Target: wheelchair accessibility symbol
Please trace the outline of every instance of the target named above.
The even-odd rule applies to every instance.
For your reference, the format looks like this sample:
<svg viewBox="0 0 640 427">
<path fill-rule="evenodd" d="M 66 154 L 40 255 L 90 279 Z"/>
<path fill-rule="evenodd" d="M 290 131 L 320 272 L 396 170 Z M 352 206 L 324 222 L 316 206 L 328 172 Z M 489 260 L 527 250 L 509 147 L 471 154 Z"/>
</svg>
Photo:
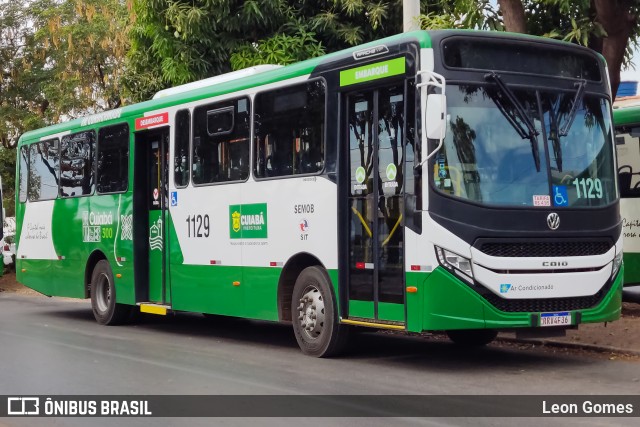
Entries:
<svg viewBox="0 0 640 427">
<path fill-rule="evenodd" d="M 567 186 L 553 185 L 553 196 L 554 206 L 568 206 L 569 203 L 568 198 Z"/>
<path fill-rule="evenodd" d="M 171 192 L 171 206 L 177 206 L 178 204 L 178 196 L 176 191 L 172 191 L 174 192 Z"/>
</svg>

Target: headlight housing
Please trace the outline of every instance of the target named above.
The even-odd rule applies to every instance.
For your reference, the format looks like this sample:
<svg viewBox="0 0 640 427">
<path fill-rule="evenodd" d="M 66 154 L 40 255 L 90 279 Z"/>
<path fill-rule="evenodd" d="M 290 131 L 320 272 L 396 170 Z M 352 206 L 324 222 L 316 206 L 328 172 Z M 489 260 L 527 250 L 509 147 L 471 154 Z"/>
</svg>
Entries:
<svg viewBox="0 0 640 427">
<path fill-rule="evenodd" d="M 611 278 L 615 278 L 616 275 L 620 269 L 622 263 L 623 257 L 623 253 L 624 252 L 621 251 L 617 252 L 615 257 L 613 261 L 612 271 Z"/>
<path fill-rule="evenodd" d="M 463 257 L 445 249 L 435 246 L 436 252 L 439 263 L 445 268 L 464 280 L 474 285 L 473 273 L 470 259 Z"/>
</svg>

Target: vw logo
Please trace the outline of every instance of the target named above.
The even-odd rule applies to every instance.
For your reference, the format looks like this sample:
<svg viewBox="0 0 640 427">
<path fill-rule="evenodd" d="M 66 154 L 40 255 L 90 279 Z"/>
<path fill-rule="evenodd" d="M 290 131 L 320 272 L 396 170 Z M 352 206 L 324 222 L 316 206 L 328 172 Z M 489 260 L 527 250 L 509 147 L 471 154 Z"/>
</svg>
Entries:
<svg viewBox="0 0 640 427">
<path fill-rule="evenodd" d="M 558 214 L 554 212 L 555 213 L 550 213 L 547 217 L 547 223 L 548 227 L 552 230 L 555 230 L 559 228 L 560 222 L 560 218 Z"/>
</svg>

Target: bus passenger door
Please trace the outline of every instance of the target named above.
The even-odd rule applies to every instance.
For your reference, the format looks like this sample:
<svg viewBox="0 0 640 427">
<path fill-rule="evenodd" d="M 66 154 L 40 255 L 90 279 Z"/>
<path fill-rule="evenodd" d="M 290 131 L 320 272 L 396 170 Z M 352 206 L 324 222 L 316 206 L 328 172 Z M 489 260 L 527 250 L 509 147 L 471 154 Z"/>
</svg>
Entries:
<svg viewBox="0 0 640 427">
<path fill-rule="evenodd" d="M 346 118 L 346 135 L 349 146 L 348 214 L 349 218 L 348 255 L 348 318 L 361 319 L 396 323 L 405 323 L 404 300 L 404 234 L 403 225 L 404 199 L 403 176 L 405 132 L 404 82 L 395 85 L 371 90 L 355 92 L 347 95 Z"/>
<path fill-rule="evenodd" d="M 134 224 L 135 240 L 136 295 L 137 302 L 150 302 L 170 305 L 171 298 L 167 280 L 167 225 L 168 191 L 167 183 L 168 173 L 168 150 L 169 128 L 136 133 L 136 169 L 134 195 Z"/>
</svg>

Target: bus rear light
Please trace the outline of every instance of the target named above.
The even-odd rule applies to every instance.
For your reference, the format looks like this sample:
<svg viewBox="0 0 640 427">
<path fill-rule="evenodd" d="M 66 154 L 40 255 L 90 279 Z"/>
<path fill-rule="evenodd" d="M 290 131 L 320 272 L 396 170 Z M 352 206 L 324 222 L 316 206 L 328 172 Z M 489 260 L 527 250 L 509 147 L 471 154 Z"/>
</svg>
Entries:
<svg viewBox="0 0 640 427">
<path fill-rule="evenodd" d="M 471 266 L 471 261 L 467 258 L 461 256 L 447 250 L 436 246 L 436 252 L 439 263 L 445 268 L 465 280 L 473 284 L 473 272 Z"/>
</svg>

